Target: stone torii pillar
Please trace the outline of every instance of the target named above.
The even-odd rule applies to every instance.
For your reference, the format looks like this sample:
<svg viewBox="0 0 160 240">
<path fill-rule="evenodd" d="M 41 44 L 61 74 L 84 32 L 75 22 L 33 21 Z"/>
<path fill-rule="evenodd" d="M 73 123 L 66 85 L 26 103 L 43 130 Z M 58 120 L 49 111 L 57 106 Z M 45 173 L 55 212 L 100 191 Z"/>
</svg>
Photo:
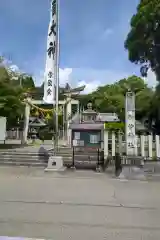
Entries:
<svg viewBox="0 0 160 240">
<path fill-rule="evenodd" d="M 67 136 L 67 142 L 69 146 L 71 146 L 72 132 L 72 130 L 70 128 L 70 124 L 72 117 L 72 105 L 71 101 L 73 96 L 81 94 L 79 93 L 84 90 L 85 86 L 83 86 L 76 88 L 71 88 L 69 84 L 67 83 L 64 89 L 62 89 L 62 93 L 65 97 L 66 95 L 66 114 Z"/>
<path fill-rule="evenodd" d="M 25 108 L 24 119 L 24 123 L 23 136 L 22 143 L 25 144 L 27 143 L 28 132 L 29 126 L 30 109 L 31 109 L 29 102 L 31 101 L 31 98 L 27 96 L 24 102 L 25 102 Z"/>
<path fill-rule="evenodd" d="M 71 93 L 67 95 L 66 102 L 66 109 L 67 123 L 67 142 L 70 147 L 71 145 L 71 139 L 72 135 L 71 137 L 72 132 L 70 128 L 69 129 L 70 122 L 72 115 L 72 106 L 71 101 L 72 97 Z"/>
</svg>

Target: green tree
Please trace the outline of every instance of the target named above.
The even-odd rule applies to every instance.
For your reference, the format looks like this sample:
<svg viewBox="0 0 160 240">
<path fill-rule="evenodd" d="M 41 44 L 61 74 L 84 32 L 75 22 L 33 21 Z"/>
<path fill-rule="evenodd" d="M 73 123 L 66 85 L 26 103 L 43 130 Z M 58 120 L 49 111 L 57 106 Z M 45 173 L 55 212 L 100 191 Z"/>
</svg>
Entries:
<svg viewBox="0 0 160 240">
<path fill-rule="evenodd" d="M 132 17 L 130 23 L 131 28 L 127 36 L 125 43 L 125 47 L 128 51 L 129 55 L 129 60 L 134 63 L 142 65 L 141 66 L 141 72 L 144 77 L 147 73 L 148 68 L 151 68 L 155 73 L 158 81 L 160 81 L 160 0 L 140 0 L 140 2 L 137 7 L 137 12 Z"/>
<path fill-rule="evenodd" d="M 134 76 L 131 76 L 126 79 L 122 79 L 113 84 L 102 86 L 92 93 L 85 96 L 80 96 L 82 97 L 81 101 L 87 105 L 87 101 L 92 101 L 94 106 L 97 111 L 102 112 L 115 112 L 119 115 L 122 120 L 124 119 L 125 109 L 125 97 L 126 91 L 130 90 L 135 92 L 136 96 L 136 114 L 137 119 L 140 119 L 145 116 L 148 116 L 150 112 L 151 108 L 152 99 L 154 94 L 154 91 L 145 84 L 142 78 L 132 75 Z"/>
<path fill-rule="evenodd" d="M 12 83 L 12 81 L 9 74 L 8 73 L 7 69 L 3 66 L 0 66 L 0 115 L 3 116 L 7 117 L 7 122 L 10 123 L 16 123 L 17 121 L 17 120 L 23 112 L 24 106 L 22 102 L 22 92 L 23 94 L 22 88 L 15 86 Z"/>
<path fill-rule="evenodd" d="M 8 68 L 1 62 L 2 63 L 0 66 L 0 116 L 8 117 L 7 118 L 7 123 L 8 127 L 12 127 L 16 125 L 18 121 L 18 120 L 22 115 L 24 112 L 23 96 L 24 90 L 23 88 L 16 84 L 12 78 L 12 76 L 8 70 Z"/>
<path fill-rule="evenodd" d="M 147 84 L 145 84 L 143 79 L 134 75 L 127 78 L 128 79 L 123 79 L 119 81 L 118 81 L 117 85 L 121 88 L 122 92 L 125 94 L 127 90 L 129 90 L 133 91 L 137 93 L 137 92 L 142 91 L 142 90 L 147 88 Z"/>
<path fill-rule="evenodd" d="M 153 105 L 152 106 L 152 101 L 154 94 L 153 90 L 149 88 L 147 88 L 143 89 L 143 90 L 136 93 L 136 115 L 137 121 L 139 118 L 139 120 L 143 118 L 143 117 L 147 117 L 148 118 L 150 116 L 152 107 Z"/>
<path fill-rule="evenodd" d="M 14 86 L 18 86 L 22 87 L 24 91 L 26 91 L 31 90 L 31 91 L 35 90 L 35 86 L 33 78 L 30 76 L 28 76 L 24 74 L 18 74 L 14 73 L 14 77 L 11 77 L 11 81 Z"/>
</svg>

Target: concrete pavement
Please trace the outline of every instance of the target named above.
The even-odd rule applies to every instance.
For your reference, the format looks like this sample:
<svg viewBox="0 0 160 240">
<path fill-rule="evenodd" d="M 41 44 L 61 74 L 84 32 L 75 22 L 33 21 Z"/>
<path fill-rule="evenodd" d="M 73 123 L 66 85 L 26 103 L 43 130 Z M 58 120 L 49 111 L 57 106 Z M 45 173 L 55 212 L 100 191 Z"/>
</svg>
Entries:
<svg viewBox="0 0 160 240">
<path fill-rule="evenodd" d="M 130 181 L 120 181 L 109 178 L 104 174 L 98 174 L 91 171 L 86 171 L 68 172 L 65 174 L 51 173 L 47 174 L 41 169 L 17 168 L 0 168 L 0 236 L 16 236 L 38 238 L 45 238 L 61 240 L 66 239 L 89 239 L 95 240 L 99 239 L 120 240 L 143 239 L 148 240 L 150 239 L 159 240 L 160 236 L 160 229 L 159 225 L 160 219 L 160 186 L 158 182 Z"/>
</svg>

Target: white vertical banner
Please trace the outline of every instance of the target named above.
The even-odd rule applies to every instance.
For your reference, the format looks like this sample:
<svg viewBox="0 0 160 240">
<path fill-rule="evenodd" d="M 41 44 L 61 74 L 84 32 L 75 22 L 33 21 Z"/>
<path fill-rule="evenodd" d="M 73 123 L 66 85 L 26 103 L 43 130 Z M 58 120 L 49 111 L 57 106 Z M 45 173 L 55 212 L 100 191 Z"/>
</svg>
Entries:
<svg viewBox="0 0 160 240">
<path fill-rule="evenodd" d="M 47 43 L 47 47 L 46 64 L 44 78 L 44 96 L 43 98 L 44 102 L 48 103 L 49 104 L 55 104 L 56 98 L 56 88 L 57 78 L 58 64 L 57 57 L 58 39 L 58 35 L 57 31 L 58 27 L 58 22 L 57 18 L 58 14 L 58 9 L 57 5 L 58 3 L 57 1 L 59 0 L 52 0 L 51 3 L 51 7 L 50 20 L 48 32 Z"/>
<path fill-rule="evenodd" d="M 129 155 L 136 155 L 137 143 L 136 135 L 135 130 L 135 94 L 132 92 L 127 92 L 126 95 L 125 112 L 125 124 L 126 142 L 126 154 Z"/>
</svg>

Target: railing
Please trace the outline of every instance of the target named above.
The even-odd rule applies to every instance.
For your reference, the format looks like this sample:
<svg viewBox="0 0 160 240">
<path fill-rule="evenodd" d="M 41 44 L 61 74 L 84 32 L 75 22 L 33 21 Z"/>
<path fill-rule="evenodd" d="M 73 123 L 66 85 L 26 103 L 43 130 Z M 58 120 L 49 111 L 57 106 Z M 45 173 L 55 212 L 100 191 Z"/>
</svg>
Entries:
<svg viewBox="0 0 160 240">
<path fill-rule="evenodd" d="M 72 163 L 71 167 L 75 168 L 77 165 L 77 163 L 81 162 L 83 164 L 92 165 L 94 164 L 96 168 L 104 164 L 104 158 L 103 151 L 99 148 L 79 147 L 73 147 L 72 154 Z M 78 159 L 80 156 L 80 160 Z"/>
<path fill-rule="evenodd" d="M 149 135 L 139 135 L 141 136 L 137 136 L 136 153 L 135 155 L 137 156 L 141 156 L 147 160 L 156 159 L 154 160 L 160 159 L 160 136 L 156 135 L 157 136 Z M 126 154 L 126 144 L 125 137 L 124 135 L 120 137 L 120 136 L 113 131 L 108 133 L 107 138 L 105 135 L 106 135 L 106 131 L 104 134 L 104 150 L 105 158 L 110 155 L 113 159 L 115 157 L 117 153 L 120 153 L 120 155 L 125 156 Z"/>
</svg>

